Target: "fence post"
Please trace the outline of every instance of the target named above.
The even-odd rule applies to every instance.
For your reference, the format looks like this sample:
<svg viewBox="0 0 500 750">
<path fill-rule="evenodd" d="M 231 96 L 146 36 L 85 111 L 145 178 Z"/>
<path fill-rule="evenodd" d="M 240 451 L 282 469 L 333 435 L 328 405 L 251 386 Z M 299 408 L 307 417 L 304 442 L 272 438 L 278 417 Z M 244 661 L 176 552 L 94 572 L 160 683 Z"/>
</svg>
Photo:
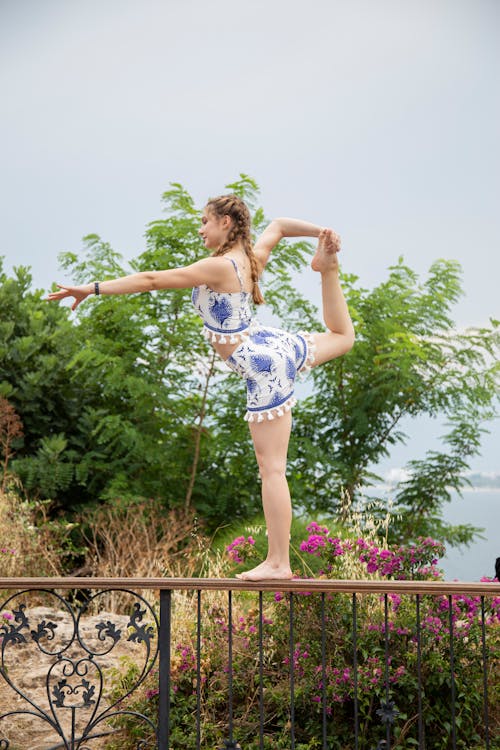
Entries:
<svg viewBox="0 0 500 750">
<path fill-rule="evenodd" d="M 170 694 L 171 628 L 171 591 L 162 589 L 160 592 L 160 623 L 159 646 L 159 689 L 158 742 L 158 750 L 169 750 L 169 744 L 170 712 Z"/>
</svg>

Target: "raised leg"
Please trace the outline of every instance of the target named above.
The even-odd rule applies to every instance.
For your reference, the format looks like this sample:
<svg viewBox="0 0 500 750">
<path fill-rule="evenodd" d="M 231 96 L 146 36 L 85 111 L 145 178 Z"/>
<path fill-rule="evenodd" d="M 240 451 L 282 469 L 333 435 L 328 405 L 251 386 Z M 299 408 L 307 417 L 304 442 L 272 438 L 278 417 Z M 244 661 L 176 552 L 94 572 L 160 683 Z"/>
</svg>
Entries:
<svg viewBox="0 0 500 750">
<path fill-rule="evenodd" d="M 337 254 L 340 250 L 340 239 L 330 228 L 321 231 L 316 252 L 310 265 L 313 269 L 321 274 L 323 318 L 328 331 L 313 334 L 316 347 L 314 367 L 344 354 L 352 348 L 354 341 L 354 330 L 347 306 L 339 280 L 339 268 Z"/>
<path fill-rule="evenodd" d="M 290 579 L 292 575 L 289 557 L 289 549 L 292 512 L 290 494 L 286 477 L 286 466 L 288 446 L 291 429 L 291 411 L 282 416 L 269 421 L 249 423 L 262 483 L 262 499 L 268 537 L 268 553 L 265 561 L 253 569 L 238 575 L 240 579 L 255 581 L 267 579 Z"/>
</svg>

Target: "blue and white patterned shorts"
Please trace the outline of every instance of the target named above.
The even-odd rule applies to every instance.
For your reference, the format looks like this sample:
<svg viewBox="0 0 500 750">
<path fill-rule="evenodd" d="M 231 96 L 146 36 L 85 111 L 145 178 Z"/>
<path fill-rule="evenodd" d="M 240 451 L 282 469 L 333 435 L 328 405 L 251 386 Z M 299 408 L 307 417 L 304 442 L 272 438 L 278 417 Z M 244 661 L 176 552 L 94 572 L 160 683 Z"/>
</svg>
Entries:
<svg viewBox="0 0 500 750">
<path fill-rule="evenodd" d="M 297 373 L 309 370 L 314 360 L 314 347 L 309 334 L 299 333 L 293 334 L 283 330 L 259 325 L 257 329 L 253 329 L 242 341 L 226 361 L 227 366 L 247 381 L 247 412 L 244 418 L 250 422 L 264 420 L 264 414 L 269 420 L 282 415 L 296 403 L 294 396 L 294 387 Z"/>
</svg>

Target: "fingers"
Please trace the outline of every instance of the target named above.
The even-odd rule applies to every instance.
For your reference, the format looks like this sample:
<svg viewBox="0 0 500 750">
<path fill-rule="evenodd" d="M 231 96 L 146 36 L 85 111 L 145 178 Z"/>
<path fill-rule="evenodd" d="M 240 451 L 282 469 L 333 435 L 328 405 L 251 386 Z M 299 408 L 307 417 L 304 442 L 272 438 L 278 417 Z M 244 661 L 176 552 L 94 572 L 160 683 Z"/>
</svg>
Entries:
<svg viewBox="0 0 500 750">
<path fill-rule="evenodd" d="M 56 284 L 59 290 L 59 291 L 49 293 L 46 298 L 47 301 L 59 301 L 66 298 L 71 296 L 75 297 L 75 302 L 71 309 L 75 309 L 81 300 L 77 299 L 73 291 L 69 288 L 59 284 Z"/>
<path fill-rule="evenodd" d="M 59 291 L 61 292 L 53 292 L 49 293 L 46 299 L 49 301 L 57 301 L 63 299 L 68 296 L 70 296 L 70 293 L 66 291 L 65 292 Z"/>
</svg>

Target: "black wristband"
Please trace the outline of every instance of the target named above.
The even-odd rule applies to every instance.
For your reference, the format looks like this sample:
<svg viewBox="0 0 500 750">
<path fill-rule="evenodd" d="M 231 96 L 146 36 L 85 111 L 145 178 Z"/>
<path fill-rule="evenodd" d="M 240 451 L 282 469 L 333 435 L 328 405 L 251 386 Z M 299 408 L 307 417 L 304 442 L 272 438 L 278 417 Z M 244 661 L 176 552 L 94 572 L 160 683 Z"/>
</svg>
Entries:
<svg viewBox="0 0 500 750">
<path fill-rule="evenodd" d="M 100 295 L 99 282 L 95 282 L 94 285 L 94 292 L 96 296 L 98 296 Z"/>
</svg>

